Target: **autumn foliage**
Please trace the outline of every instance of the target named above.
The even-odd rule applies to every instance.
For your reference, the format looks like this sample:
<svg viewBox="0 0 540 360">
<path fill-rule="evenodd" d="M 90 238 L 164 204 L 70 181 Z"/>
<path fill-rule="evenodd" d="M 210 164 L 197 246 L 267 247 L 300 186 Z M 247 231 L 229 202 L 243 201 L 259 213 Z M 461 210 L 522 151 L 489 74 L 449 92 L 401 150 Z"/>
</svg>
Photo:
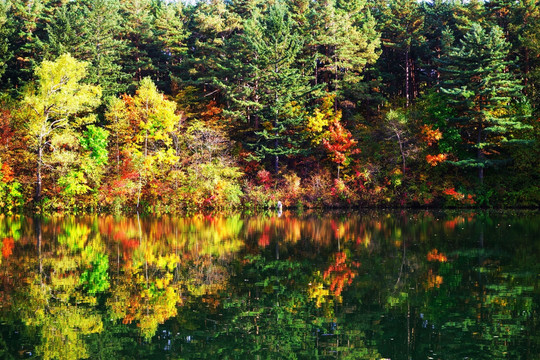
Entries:
<svg viewBox="0 0 540 360">
<path fill-rule="evenodd" d="M 338 252 L 335 256 L 334 263 L 332 263 L 324 273 L 323 278 L 330 281 L 330 289 L 333 294 L 338 297 L 340 296 L 343 290 L 346 285 L 351 285 L 353 281 L 357 274 L 357 269 L 360 265 L 360 263 L 356 262 L 347 261 L 347 254 L 344 252 Z"/>
</svg>

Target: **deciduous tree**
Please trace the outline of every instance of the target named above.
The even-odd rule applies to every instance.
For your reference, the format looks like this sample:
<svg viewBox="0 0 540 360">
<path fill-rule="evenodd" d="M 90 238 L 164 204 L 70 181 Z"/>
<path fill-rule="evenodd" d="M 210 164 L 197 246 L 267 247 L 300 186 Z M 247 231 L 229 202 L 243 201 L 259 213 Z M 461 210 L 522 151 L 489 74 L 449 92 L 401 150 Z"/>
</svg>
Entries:
<svg viewBox="0 0 540 360">
<path fill-rule="evenodd" d="M 28 131 L 31 136 L 31 146 L 36 152 L 36 183 L 35 200 L 40 201 L 42 193 L 42 174 L 45 162 L 44 153 L 48 151 L 54 151 L 51 140 L 52 136 L 64 131 L 74 130 L 87 123 L 92 121 L 92 118 L 83 118 L 78 116 L 94 108 L 100 104 L 101 90 L 98 86 L 81 84 L 86 75 L 87 63 L 78 61 L 68 54 L 64 54 L 55 61 L 44 61 L 36 70 L 37 83 L 35 87 L 31 88 L 27 91 L 21 104 L 27 118 Z"/>
</svg>

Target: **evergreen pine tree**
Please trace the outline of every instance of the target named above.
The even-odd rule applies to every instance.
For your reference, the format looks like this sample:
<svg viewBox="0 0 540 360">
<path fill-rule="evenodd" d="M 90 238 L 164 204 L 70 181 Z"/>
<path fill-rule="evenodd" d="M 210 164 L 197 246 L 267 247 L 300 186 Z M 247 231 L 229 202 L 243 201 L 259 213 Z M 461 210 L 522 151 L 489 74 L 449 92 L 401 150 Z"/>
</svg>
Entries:
<svg viewBox="0 0 540 360">
<path fill-rule="evenodd" d="M 484 168 L 495 165 L 501 160 L 499 155 L 503 144 L 519 141 L 514 138 L 516 130 L 525 129 L 529 126 L 522 124 L 522 117 L 518 116 L 515 106 L 522 98 L 521 91 L 522 87 L 519 82 L 509 70 L 515 64 L 507 59 L 509 47 L 500 28 L 496 26 L 489 33 L 478 24 L 473 24 L 470 30 L 459 43 L 459 46 L 452 48 L 447 57 L 443 59 L 445 77 L 441 85 L 442 91 L 449 95 L 448 100 L 450 105 L 456 109 L 459 117 L 451 119 L 460 130 L 465 151 L 455 163 L 459 166 L 477 168 L 479 181 L 483 183 L 484 173 Z"/>
<path fill-rule="evenodd" d="M 190 34 L 186 41 L 187 47 L 187 52 L 183 61 L 173 75 L 174 80 L 185 85 L 197 86 L 207 98 L 214 99 L 222 94 L 220 85 L 216 84 L 216 80 L 228 81 L 229 67 L 222 65 L 227 62 L 229 58 L 233 58 L 239 54 L 240 49 L 231 48 L 229 53 L 225 48 L 232 35 L 238 33 L 241 27 L 241 19 L 229 10 L 224 0 L 212 0 L 211 2 L 199 2 L 195 8 L 189 9 L 190 13 L 186 15 L 191 19 L 188 23 L 187 30 Z M 236 69 L 236 73 L 241 72 L 241 69 Z"/>
<path fill-rule="evenodd" d="M 101 85 L 106 96 L 114 95 L 126 91 L 130 76 L 122 71 L 120 62 L 121 54 L 125 52 L 126 47 L 124 42 L 116 38 L 121 31 L 120 27 L 119 0 L 80 0 L 67 3 L 59 7 L 55 8 L 46 26 L 45 38 L 40 41 L 44 56 L 48 60 L 55 59 L 62 54 L 69 53 L 77 59 L 89 62 L 87 82 Z"/>
<path fill-rule="evenodd" d="M 445 31 L 455 32 L 457 30 L 453 14 L 454 14 L 458 5 L 455 1 L 441 0 L 435 0 L 431 2 L 423 2 L 421 6 L 421 10 L 424 15 L 424 25 L 422 31 L 422 36 L 426 40 L 421 49 L 422 51 L 420 55 L 421 65 L 423 71 L 420 75 L 424 77 L 423 81 L 426 81 L 428 86 L 439 83 L 440 79 L 440 72 L 438 68 L 439 60 L 442 56 L 446 38 Z"/>
<path fill-rule="evenodd" d="M 327 83 L 327 89 L 337 94 L 336 101 L 343 100 L 345 92 L 356 95 L 364 90 L 360 86 L 366 64 L 373 64 L 379 56 L 380 36 L 375 30 L 375 20 L 364 6 L 363 2 L 354 1 L 350 2 L 339 1 L 343 9 L 333 0 L 322 0 L 314 3 L 308 18 L 311 32 L 311 46 L 315 59 L 315 83 Z"/>
<path fill-rule="evenodd" d="M 0 84 L 5 84 L 5 82 L 1 81 L 4 73 L 7 67 L 7 62 L 11 59 L 12 53 L 9 48 L 10 42 L 13 32 L 13 25 L 11 17 L 9 15 L 10 4 L 6 2 L 0 1 Z"/>
<path fill-rule="evenodd" d="M 120 39 L 125 40 L 127 44 L 127 49 L 123 57 L 122 62 L 123 71 L 131 75 L 132 79 L 131 90 L 133 90 L 136 84 L 146 77 L 152 78 L 159 88 L 163 88 L 168 79 L 168 75 L 165 67 L 167 55 L 161 49 L 155 36 L 156 30 L 155 26 L 156 14 L 159 8 L 159 3 L 151 0 L 120 0 L 120 12 L 122 20 L 121 27 Z"/>
<path fill-rule="evenodd" d="M 379 4 L 380 8 L 379 22 L 382 27 L 382 32 L 383 52 L 381 56 L 381 64 L 384 68 L 386 81 L 390 83 L 387 91 L 392 95 L 398 94 L 404 97 L 408 106 L 411 100 L 418 95 L 418 73 L 419 69 L 417 59 L 420 45 L 424 42 L 422 32 L 424 21 L 424 16 L 420 10 L 420 6 L 416 0 L 394 0 L 390 2 L 383 1 Z"/>
<path fill-rule="evenodd" d="M 82 60 L 90 61 L 88 77 L 88 82 L 101 85 L 105 96 L 115 95 L 126 91 L 130 80 L 130 74 L 122 69 L 121 59 L 123 54 L 126 50 L 127 45 L 125 41 L 119 37 L 122 20 L 120 14 L 120 4 L 119 0 L 81 0 L 81 9 L 82 17 L 86 19 L 83 33 L 86 37 Z"/>
<path fill-rule="evenodd" d="M 180 72 L 180 66 L 185 57 L 187 51 L 186 40 L 189 34 L 186 30 L 185 21 L 184 10 L 181 2 L 172 2 L 170 3 L 162 3 L 157 13 L 155 23 L 155 34 L 160 43 L 159 47 L 165 56 L 163 58 L 166 62 L 166 80 L 170 86 L 171 74 Z"/>
<path fill-rule="evenodd" d="M 38 42 L 44 28 L 44 21 L 46 2 L 43 0 L 7 0 L 7 18 L 11 21 L 13 28 L 10 38 L 8 49 L 9 58 L 4 76 L 4 81 L 11 84 L 12 87 L 20 89 L 29 81 L 33 78 L 35 66 L 41 62 L 40 52 Z"/>
<path fill-rule="evenodd" d="M 454 20 L 456 27 L 458 31 L 455 35 L 456 39 L 461 39 L 468 32 L 472 25 L 476 23 L 484 25 L 488 20 L 485 15 L 486 13 L 484 4 L 486 3 L 482 0 L 472 0 L 466 1 L 460 0 L 456 2 L 455 7 L 453 12 Z"/>
<path fill-rule="evenodd" d="M 523 75 L 525 88 L 524 90 L 530 100 L 532 105 L 537 109 L 540 102 L 540 3 L 534 0 L 524 0 L 512 8 L 511 16 L 512 20 L 509 29 L 514 50 L 519 59 L 518 63 Z"/>
<path fill-rule="evenodd" d="M 300 144 L 302 140 L 301 128 L 303 121 L 301 108 L 312 89 L 309 84 L 309 78 L 293 66 L 302 46 L 301 40 L 294 28 L 294 24 L 286 5 L 278 1 L 262 14 L 256 14 L 246 23 L 244 28 L 245 34 L 243 38 L 251 55 L 254 76 L 258 79 L 256 94 L 262 106 L 259 113 L 263 124 L 263 130 L 255 133 L 257 141 L 253 146 L 259 159 L 272 160 L 275 173 L 279 171 L 279 159 L 300 153 Z"/>
</svg>

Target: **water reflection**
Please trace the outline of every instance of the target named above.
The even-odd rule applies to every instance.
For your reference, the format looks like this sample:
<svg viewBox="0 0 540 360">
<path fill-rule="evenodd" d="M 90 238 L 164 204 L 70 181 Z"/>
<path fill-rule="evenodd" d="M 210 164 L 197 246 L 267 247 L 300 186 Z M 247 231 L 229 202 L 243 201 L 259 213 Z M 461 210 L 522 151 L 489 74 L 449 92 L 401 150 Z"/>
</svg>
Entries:
<svg viewBox="0 0 540 360">
<path fill-rule="evenodd" d="M 414 359 L 418 358 L 535 359 L 540 350 L 538 313 L 539 291 L 540 217 L 535 213 L 500 213 L 374 212 L 343 214 L 307 214 L 299 216 L 287 212 L 254 217 L 201 215 L 188 218 L 119 218 L 104 216 L 35 219 L 24 217 L 0 217 L 0 357 L 17 358 L 68 359 L 95 358 L 217 358 L 275 358 L 295 358 Z"/>
</svg>

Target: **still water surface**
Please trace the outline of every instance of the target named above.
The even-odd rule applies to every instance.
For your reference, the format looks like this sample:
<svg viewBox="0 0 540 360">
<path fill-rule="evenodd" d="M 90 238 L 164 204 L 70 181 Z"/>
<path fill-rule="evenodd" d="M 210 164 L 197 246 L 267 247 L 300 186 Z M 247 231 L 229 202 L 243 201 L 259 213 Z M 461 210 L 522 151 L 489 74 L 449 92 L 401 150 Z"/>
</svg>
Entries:
<svg viewBox="0 0 540 360">
<path fill-rule="evenodd" d="M 540 359 L 540 215 L 536 212 L 419 212 L 379 211 L 373 212 L 316 214 L 248 217 L 242 215 L 145 218 L 117 218 L 109 216 L 52 218 L 0 217 L 0 359 L 333 359 Z"/>
</svg>

